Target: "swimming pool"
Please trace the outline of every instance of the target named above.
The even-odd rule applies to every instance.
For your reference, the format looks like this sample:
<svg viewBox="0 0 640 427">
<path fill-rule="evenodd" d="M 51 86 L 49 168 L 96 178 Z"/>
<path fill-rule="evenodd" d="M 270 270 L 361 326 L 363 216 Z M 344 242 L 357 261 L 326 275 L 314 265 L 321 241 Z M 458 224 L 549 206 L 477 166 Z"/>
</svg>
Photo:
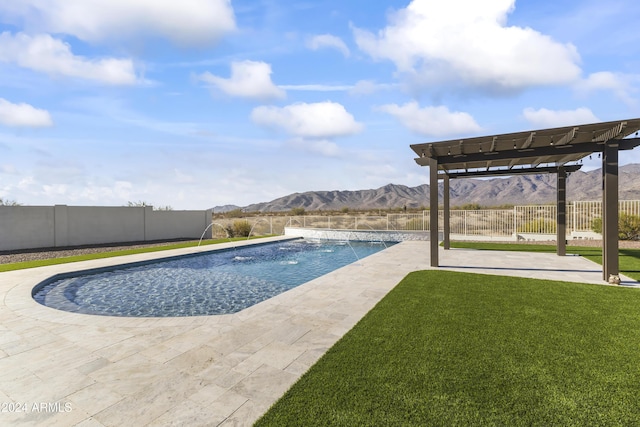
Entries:
<svg viewBox="0 0 640 427">
<path fill-rule="evenodd" d="M 34 287 L 31 295 L 39 303 L 55 309 L 86 314 L 134 317 L 175 317 L 226 314 L 237 312 L 381 250 L 394 243 L 296 239 L 291 241 L 253 245 L 235 249 L 219 250 L 149 262 L 142 265 L 116 266 L 89 272 L 68 273 L 48 279 Z"/>
</svg>

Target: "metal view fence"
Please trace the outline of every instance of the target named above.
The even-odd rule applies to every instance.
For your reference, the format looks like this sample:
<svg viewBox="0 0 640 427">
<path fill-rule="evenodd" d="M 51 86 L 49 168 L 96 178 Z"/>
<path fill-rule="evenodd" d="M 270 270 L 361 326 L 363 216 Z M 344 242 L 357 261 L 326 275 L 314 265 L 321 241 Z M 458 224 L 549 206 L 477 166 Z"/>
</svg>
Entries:
<svg viewBox="0 0 640 427">
<path fill-rule="evenodd" d="M 458 210 L 450 210 L 450 232 L 457 235 L 474 236 L 511 237 L 517 234 L 527 233 L 540 234 L 556 234 L 556 205 L 530 205 L 528 206 L 516 206 L 510 209 Z M 375 216 L 353 215 L 320 215 L 286 216 L 250 217 L 240 219 L 249 221 L 254 229 L 253 234 L 283 234 L 285 227 L 295 227 L 329 229 L 368 230 L 425 231 L 430 230 L 429 210 L 418 213 L 394 213 Z M 602 203 L 598 201 L 575 201 L 567 204 L 567 234 L 592 231 L 592 223 L 595 218 L 600 218 L 602 214 Z M 621 200 L 619 204 L 619 212 L 634 215 L 640 215 L 640 200 Z M 439 228 L 442 229 L 444 221 L 443 211 L 439 210 Z M 230 224 L 239 219 L 224 219 L 219 221 Z M 224 232 L 222 228 L 218 227 L 217 233 Z"/>
</svg>

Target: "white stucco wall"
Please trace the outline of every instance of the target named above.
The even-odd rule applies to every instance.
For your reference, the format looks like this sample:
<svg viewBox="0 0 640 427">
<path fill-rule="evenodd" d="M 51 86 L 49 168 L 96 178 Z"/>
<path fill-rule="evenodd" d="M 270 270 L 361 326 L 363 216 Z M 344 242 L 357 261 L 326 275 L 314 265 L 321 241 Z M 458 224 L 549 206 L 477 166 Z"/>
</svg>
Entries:
<svg viewBox="0 0 640 427">
<path fill-rule="evenodd" d="M 24 249 L 42 247 L 49 247 L 53 245 L 55 237 L 54 226 L 54 207 L 40 206 L 0 206 L 0 250 Z"/>
<path fill-rule="evenodd" d="M 211 211 L 155 211 L 150 207 L 112 207 L 55 205 L 57 206 L 0 206 L 0 251 L 99 244 L 175 239 L 183 238 L 198 239 L 211 221 Z M 210 232 L 206 237 L 212 237 Z"/>
</svg>

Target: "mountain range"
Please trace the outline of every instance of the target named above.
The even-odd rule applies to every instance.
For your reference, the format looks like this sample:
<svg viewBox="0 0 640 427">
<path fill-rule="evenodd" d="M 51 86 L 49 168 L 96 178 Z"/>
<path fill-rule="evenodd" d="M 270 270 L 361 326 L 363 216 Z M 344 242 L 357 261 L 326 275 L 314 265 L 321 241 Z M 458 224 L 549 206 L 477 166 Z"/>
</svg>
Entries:
<svg viewBox="0 0 640 427">
<path fill-rule="evenodd" d="M 339 210 L 346 208 L 357 210 L 371 210 L 403 207 L 416 208 L 429 205 L 429 185 L 425 184 L 414 187 L 394 184 L 389 184 L 376 189 L 348 191 L 312 191 L 291 194 L 268 202 L 257 203 L 242 207 L 234 205 L 217 206 L 213 208 L 215 213 L 221 213 L 241 208 L 244 212 L 279 212 L 301 207 L 308 211 L 325 210 Z M 480 179 L 465 178 L 450 180 L 450 206 L 459 206 L 474 203 L 484 206 L 542 204 L 556 202 L 556 174 L 541 174 L 539 175 L 518 175 L 504 178 Z M 602 172 L 600 168 L 589 172 L 575 171 L 567 177 L 567 201 L 602 200 Z M 619 199 L 624 200 L 640 200 L 640 164 L 628 164 L 619 168 Z M 439 196 L 442 201 L 443 187 L 439 183 Z"/>
</svg>

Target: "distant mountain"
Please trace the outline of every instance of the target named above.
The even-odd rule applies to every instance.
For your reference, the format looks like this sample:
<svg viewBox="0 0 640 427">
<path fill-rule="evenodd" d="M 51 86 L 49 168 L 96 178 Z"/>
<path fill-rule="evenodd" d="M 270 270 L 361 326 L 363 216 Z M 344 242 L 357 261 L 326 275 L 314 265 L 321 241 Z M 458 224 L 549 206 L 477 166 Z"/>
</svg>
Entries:
<svg viewBox="0 0 640 427">
<path fill-rule="evenodd" d="M 377 189 L 350 191 L 312 191 L 288 195 L 268 202 L 252 204 L 241 208 L 246 212 L 273 212 L 286 211 L 296 207 L 303 207 L 306 211 L 325 210 L 339 210 L 346 207 L 350 209 L 372 210 L 401 207 L 416 208 L 429 205 L 429 185 L 425 184 L 415 187 L 393 184 L 389 184 Z M 480 179 L 455 179 L 450 181 L 450 198 L 451 206 L 458 206 L 471 203 L 475 203 L 485 206 L 494 206 L 508 204 L 542 204 L 556 202 L 556 174 L 542 175 L 521 175 L 504 178 Z M 578 171 L 570 174 L 567 180 L 567 201 L 600 200 L 602 196 L 602 170 L 598 169 L 588 172 Z M 619 198 L 628 200 L 640 199 L 640 164 L 631 164 L 619 167 Z M 233 205 L 214 207 L 214 212 L 223 212 L 240 208 Z M 442 182 L 439 186 L 440 201 L 443 193 Z"/>
</svg>

